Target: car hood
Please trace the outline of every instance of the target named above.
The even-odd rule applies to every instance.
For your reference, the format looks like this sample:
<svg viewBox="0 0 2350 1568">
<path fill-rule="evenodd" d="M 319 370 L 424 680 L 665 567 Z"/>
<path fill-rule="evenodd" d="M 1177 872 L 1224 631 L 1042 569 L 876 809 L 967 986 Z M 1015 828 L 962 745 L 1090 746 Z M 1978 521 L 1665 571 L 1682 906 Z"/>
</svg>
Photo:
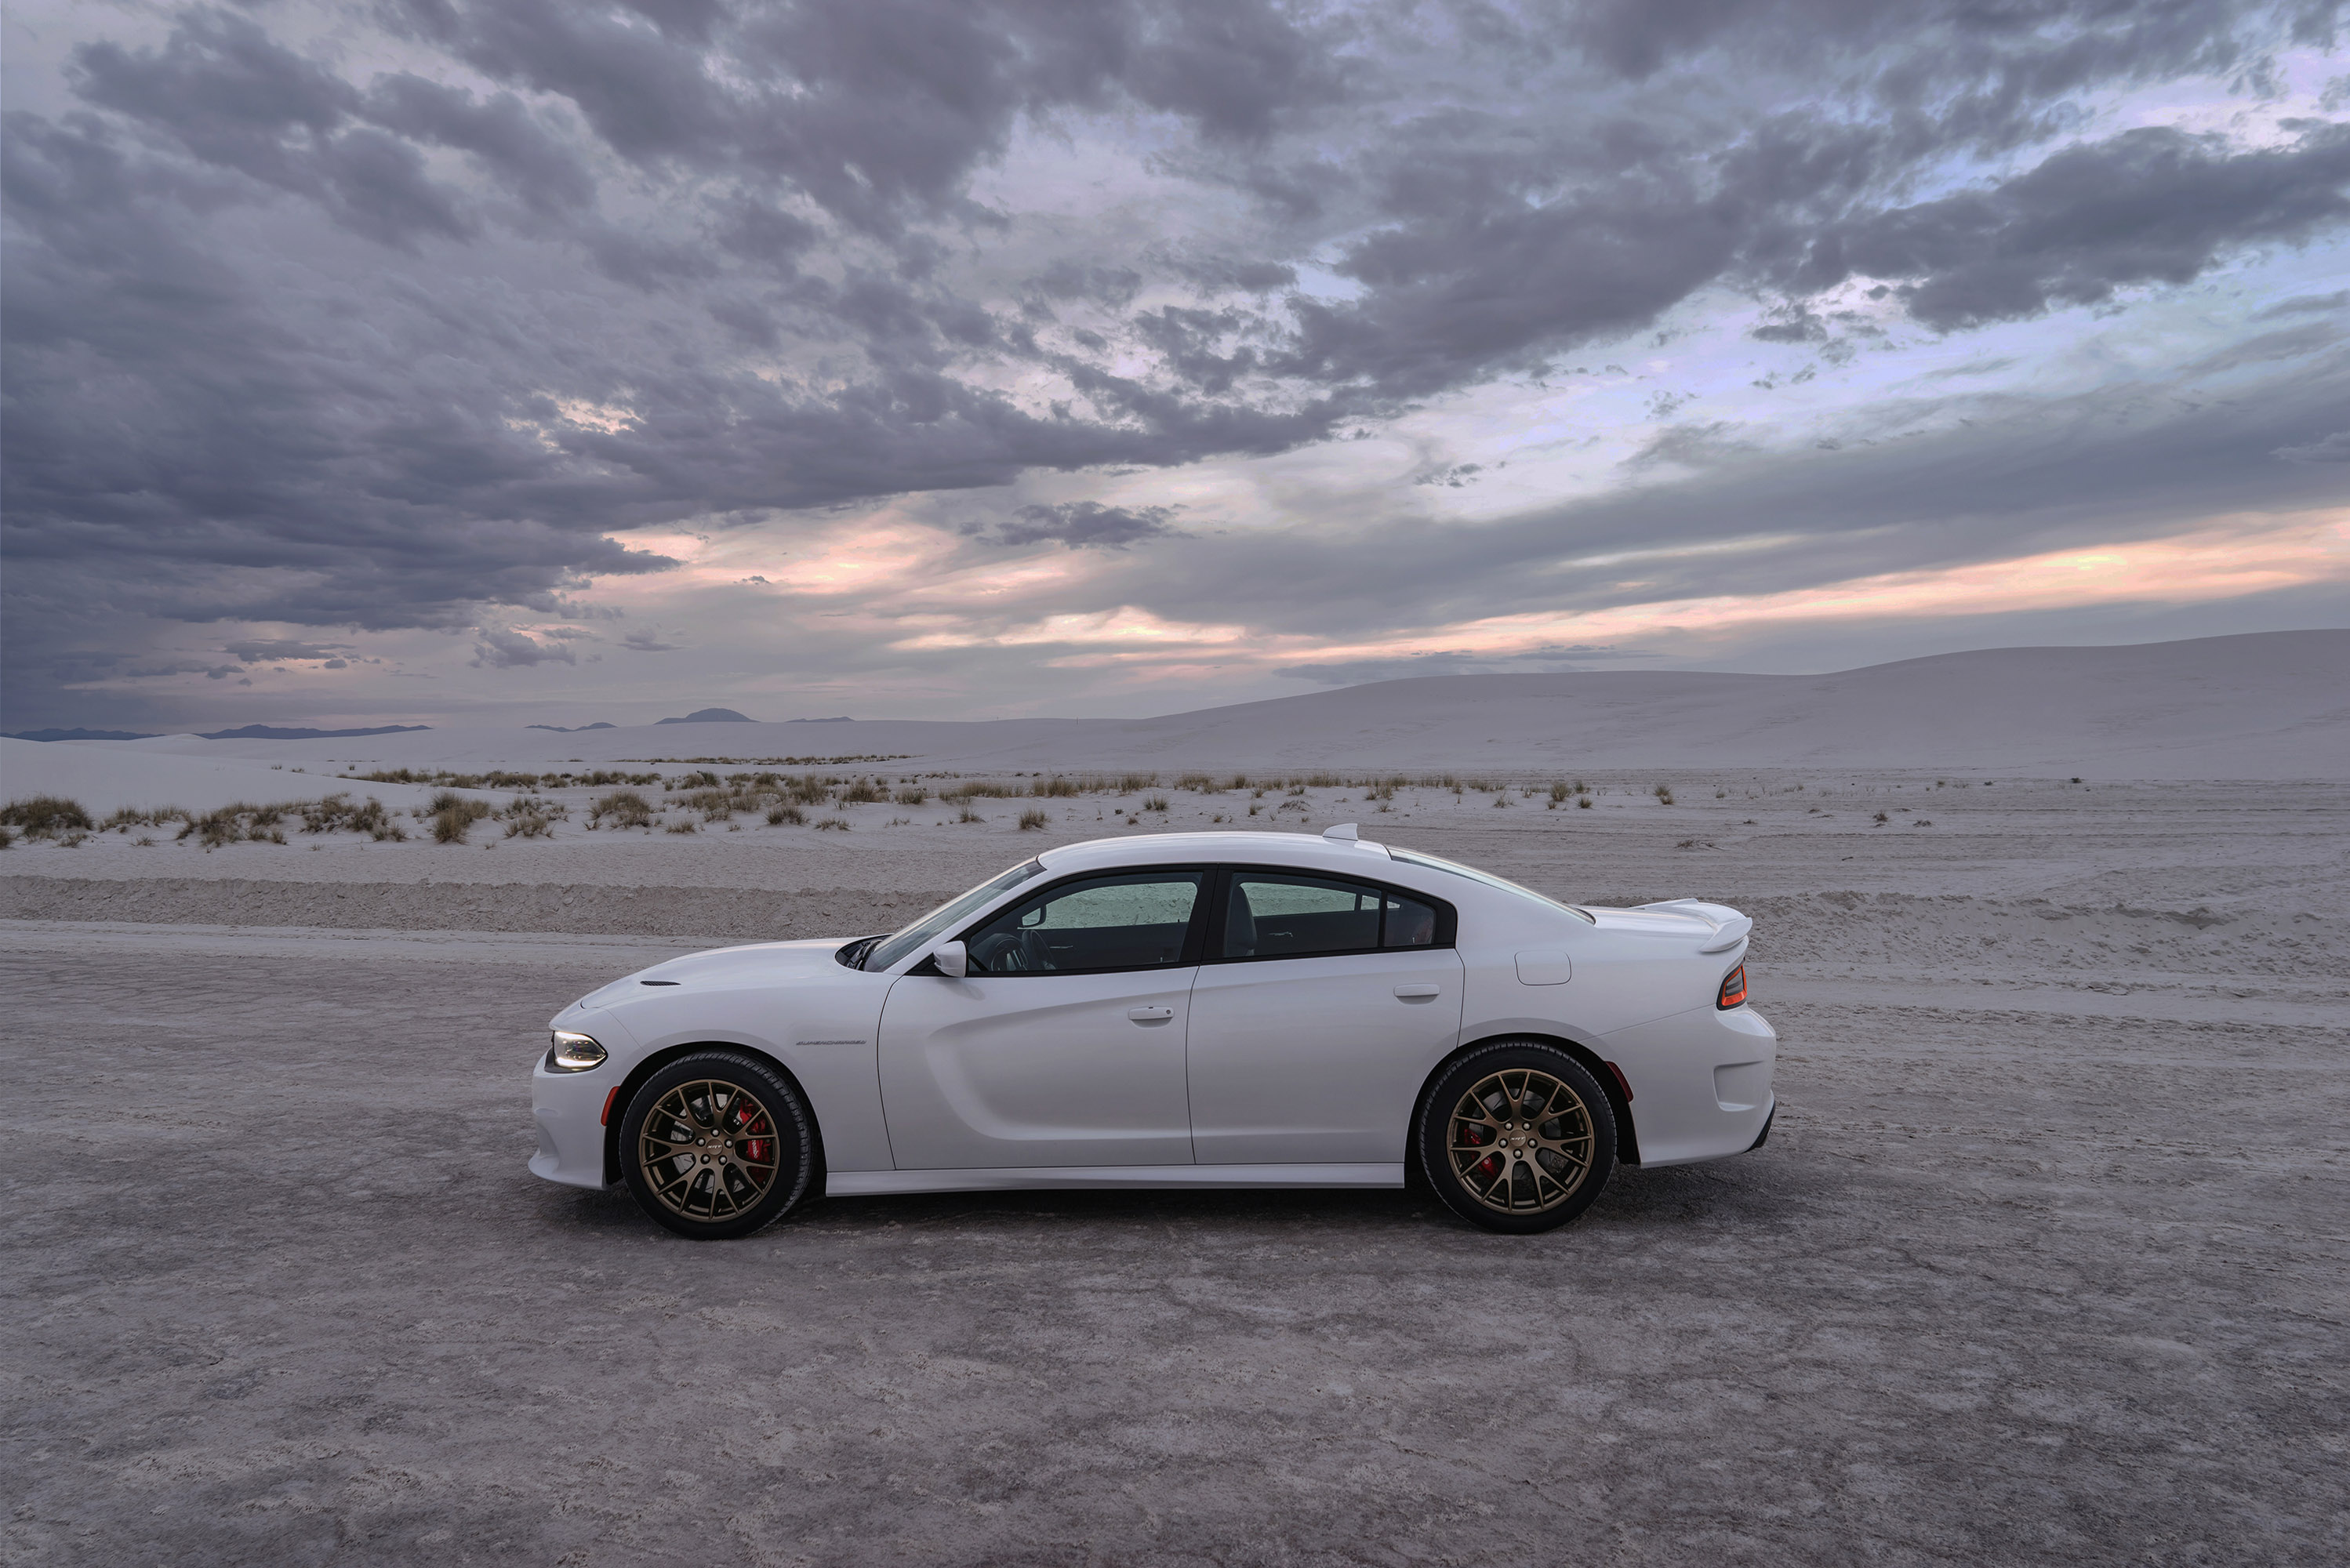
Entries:
<svg viewBox="0 0 2350 1568">
<path fill-rule="evenodd" d="M 761 943 L 706 950 L 671 959 L 618 980 L 575 1002 L 566 1013 L 604 1008 L 656 996 L 679 996 L 697 991 L 727 990 L 752 981 L 765 985 L 789 983 L 795 976 L 827 977 L 841 971 L 835 955 L 851 939 L 839 938 Z"/>
</svg>

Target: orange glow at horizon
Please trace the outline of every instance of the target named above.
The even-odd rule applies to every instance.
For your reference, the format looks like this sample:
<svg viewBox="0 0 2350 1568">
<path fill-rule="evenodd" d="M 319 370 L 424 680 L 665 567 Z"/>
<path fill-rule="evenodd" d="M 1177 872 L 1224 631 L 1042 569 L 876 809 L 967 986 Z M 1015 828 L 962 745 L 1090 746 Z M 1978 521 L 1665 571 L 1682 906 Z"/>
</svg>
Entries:
<svg viewBox="0 0 2350 1568">
<path fill-rule="evenodd" d="M 2333 508 L 2295 514 L 2236 515 L 2211 520 L 2192 533 L 2152 540 L 2118 542 L 1964 566 L 1885 573 L 1776 593 L 1663 599 L 1591 611 L 1538 612 L 1463 622 L 1409 636 L 1375 641 L 1337 642 L 1256 631 L 1231 625 L 1185 624 L 1135 608 L 1055 615 L 992 634 L 939 628 L 895 646 L 907 649 L 1053 644 L 1092 650 L 1054 661 L 1130 665 L 1215 648 L 1220 664 L 1451 651 L 1493 656 L 1530 650 L 1550 644 L 1636 636 L 1668 627 L 1685 632 L 1725 633 L 1794 623 L 1969 616 L 2130 603 L 2199 603 L 2324 582 L 2350 581 L 2350 512 Z"/>
</svg>

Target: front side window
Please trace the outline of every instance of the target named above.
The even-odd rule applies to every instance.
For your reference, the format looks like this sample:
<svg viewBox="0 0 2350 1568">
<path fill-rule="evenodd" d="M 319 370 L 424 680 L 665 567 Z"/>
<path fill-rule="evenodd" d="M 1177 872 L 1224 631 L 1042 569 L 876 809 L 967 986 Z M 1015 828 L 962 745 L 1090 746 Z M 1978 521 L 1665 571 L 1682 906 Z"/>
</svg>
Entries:
<svg viewBox="0 0 2350 1568">
<path fill-rule="evenodd" d="M 1084 878 L 1062 884 L 1018 903 L 964 939 L 969 972 L 997 974 L 1086 971 L 1166 967 L 1180 964 L 1204 876 L 1203 872 L 1156 870 Z"/>
<path fill-rule="evenodd" d="M 1436 940 L 1437 914 L 1430 906 L 1388 890 L 1297 875 L 1239 871 L 1231 876 L 1219 956 L 1229 959 L 1275 958 L 1433 945 Z"/>
<path fill-rule="evenodd" d="M 1040 862 L 1033 858 L 973 888 L 917 919 L 875 947 L 858 967 L 877 971 L 885 970 L 923 947 L 1010 888 L 1044 873 Z"/>
</svg>

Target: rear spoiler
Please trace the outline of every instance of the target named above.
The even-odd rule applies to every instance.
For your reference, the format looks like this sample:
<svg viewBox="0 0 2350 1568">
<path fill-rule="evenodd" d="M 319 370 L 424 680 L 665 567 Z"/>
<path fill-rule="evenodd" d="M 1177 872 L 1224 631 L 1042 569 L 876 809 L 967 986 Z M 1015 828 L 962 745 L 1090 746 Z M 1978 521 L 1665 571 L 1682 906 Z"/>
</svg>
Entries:
<svg viewBox="0 0 2350 1568">
<path fill-rule="evenodd" d="M 1700 953 L 1726 952 L 1747 940 L 1752 929 L 1752 919 L 1732 908 L 1690 898 L 1678 898 L 1644 905 L 1639 908 L 1665 910 L 1695 916 L 1713 927 L 1712 935 L 1698 949 Z"/>
</svg>

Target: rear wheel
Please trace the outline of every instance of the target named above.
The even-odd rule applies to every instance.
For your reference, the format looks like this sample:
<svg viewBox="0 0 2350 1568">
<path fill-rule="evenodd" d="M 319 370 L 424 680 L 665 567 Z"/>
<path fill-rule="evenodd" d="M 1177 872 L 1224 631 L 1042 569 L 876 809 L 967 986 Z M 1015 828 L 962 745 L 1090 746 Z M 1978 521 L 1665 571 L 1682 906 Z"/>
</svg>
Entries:
<svg viewBox="0 0 2350 1568">
<path fill-rule="evenodd" d="M 799 1206 L 810 1189 L 815 1164 L 814 1121 L 800 1094 L 774 1068 L 743 1052 L 700 1051 L 669 1063 L 639 1088 L 623 1116 L 619 1139 L 624 1176 L 635 1198 L 650 1217 L 681 1236 L 721 1241 L 750 1234 Z"/>
<path fill-rule="evenodd" d="M 1592 1075 L 1563 1050 L 1537 1042 L 1500 1042 L 1473 1050 L 1441 1075 L 1423 1103 L 1417 1134 L 1422 1168 L 1439 1198 L 1458 1215 L 1489 1231 L 1523 1234 L 1547 1231 L 1575 1219 L 1598 1197 L 1615 1164 L 1616 1130 L 1611 1106 Z"/>
</svg>

